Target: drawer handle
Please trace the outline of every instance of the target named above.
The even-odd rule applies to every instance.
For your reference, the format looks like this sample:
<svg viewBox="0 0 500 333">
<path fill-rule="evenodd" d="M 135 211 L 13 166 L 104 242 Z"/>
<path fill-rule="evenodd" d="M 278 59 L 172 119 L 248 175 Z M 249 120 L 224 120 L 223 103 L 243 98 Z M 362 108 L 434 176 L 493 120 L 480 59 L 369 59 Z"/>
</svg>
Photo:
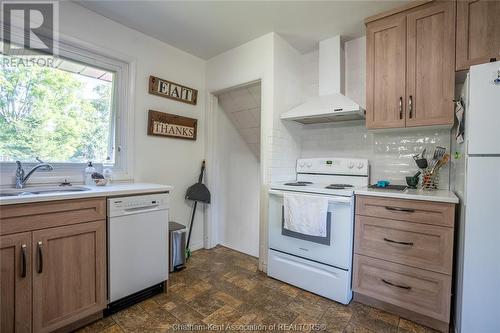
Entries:
<svg viewBox="0 0 500 333">
<path fill-rule="evenodd" d="M 37 244 L 38 262 L 38 267 L 37 271 L 39 274 L 43 272 L 43 258 L 42 247 L 42 243 L 40 240 Z"/>
<path fill-rule="evenodd" d="M 403 105 L 402 107 L 403 102 L 403 98 L 401 96 L 399 99 L 399 115 L 400 119 L 403 119 Z"/>
<path fill-rule="evenodd" d="M 386 210 L 402 212 L 406 212 L 411 213 L 415 212 L 415 209 L 405 208 L 395 207 L 385 206 L 385 208 Z"/>
<path fill-rule="evenodd" d="M 409 118 L 411 119 L 413 116 L 413 99 L 411 94 L 409 97 Z"/>
<path fill-rule="evenodd" d="M 415 244 L 412 242 L 404 242 L 392 240 L 384 237 L 383 240 L 390 243 L 394 243 L 404 245 L 412 246 Z"/>
<path fill-rule="evenodd" d="M 382 279 L 382 283 L 383 281 L 384 283 L 393 287 L 395 287 L 407 290 L 411 290 L 412 288 L 410 286 L 398 285 L 390 282 L 384 279 Z"/>
<path fill-rule="evenodd" d="M 25 278 L 26 276 L 26 268 L 27 270 L 26 264 L 27 266 L 26 259 L 26 244 L 22 244 L 21 249 L 21 278 Z"/>
</svg>

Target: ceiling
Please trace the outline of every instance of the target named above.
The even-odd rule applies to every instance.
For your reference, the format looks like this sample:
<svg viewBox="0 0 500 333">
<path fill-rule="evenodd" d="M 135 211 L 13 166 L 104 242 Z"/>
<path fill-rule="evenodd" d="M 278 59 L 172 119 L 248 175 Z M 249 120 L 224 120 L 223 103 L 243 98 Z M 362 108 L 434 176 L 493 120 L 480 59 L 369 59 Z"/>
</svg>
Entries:
<svg viewBox="0 0 500 333">
<path fill-rule="evenodd" d="M 299 51 L 303 53 L 316 49 L 320 40 L 339 34 L 349 39 L 364 35 L 363 18 L 402 5 L 409 0 L 397 0 L 389 1 L 379 0 L 363 1 L 359 0 L 337 1 L 191 1 L 142 1 L 110 0 L 90 1 L 78 0 L 78 4 L 124 25 L 139 31 L 201 58 L 207 59 L 245 43 L 269 32 L 277 32 Z"/>
</svg>

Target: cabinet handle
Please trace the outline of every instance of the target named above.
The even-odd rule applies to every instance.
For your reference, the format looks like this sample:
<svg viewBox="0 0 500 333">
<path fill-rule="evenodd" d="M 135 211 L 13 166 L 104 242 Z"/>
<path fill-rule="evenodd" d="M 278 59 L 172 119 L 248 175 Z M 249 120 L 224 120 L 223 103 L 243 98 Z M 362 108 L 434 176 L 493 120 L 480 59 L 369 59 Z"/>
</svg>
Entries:
<svg viewBox="0 0 500 333">
<path fill-rule="evenodd" d="M 413 289 L 409 286 L 395 284 L 391 282 L 384 279 L 382 279 L 382 283 L 383 281 L 384 283 L 393 287 L 401 288 L 402 289 L 410 290 Z"/>
<path fill-rule="evenodd" d="M 37 244 L 37 250 L 38 256 L 37 254 L 38 260 L 38 267 L 37 271 L 39 274 L 43 272 L 43 258 L 42 247 L 42 243 L 40 240 Z"/>
<path fill-rule="evenodd" d="M 386 206 L 385 208 L 386 210 L 402 212 L 405 212 L 412 213 L 416 211 L 414 209 L 404 208 L 394 207 Z"/>
<path fill-rule="evenodd" d="M 411 119 L 413 116 L 413 108 L 412 95 L 410 95 L 409 98 L 409 118 Z"/>
<path fill-rule="evenodd" d="M 384 237 L 383 240 L 390 243 L 394 243 L 404 245 L 412 246 L 415 244 L 412 242 L 407 242 L 395 241 Z"/>
<path fill-rule="evenodd" d="M 26 246 L 27 248 L 26 244 L 22 244 L 21 247 L 21 278 L 25 278 L 26 276 Z"/>
<path fill-rule="evenodd" d="M 401 96 L 399 99 L 399 115 L 400 119 L 403 119 L 403 99 Z"/>
</svg>

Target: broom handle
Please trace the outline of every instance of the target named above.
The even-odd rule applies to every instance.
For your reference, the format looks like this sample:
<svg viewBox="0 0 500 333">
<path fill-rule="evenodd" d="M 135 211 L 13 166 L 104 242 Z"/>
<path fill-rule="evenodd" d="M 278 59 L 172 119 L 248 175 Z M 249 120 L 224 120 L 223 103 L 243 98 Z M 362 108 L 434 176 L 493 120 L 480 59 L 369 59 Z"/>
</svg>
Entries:
<svg viewBox="0 0 500 333">
<path fill-rule="evenodd" d="M 199 177 L 198 183 L 202 183 L 204 173 L 205 167 L 205 161 L 203 161 L 202 164 L 201 171 Z"/>
<path fill-rule="evenodd" d="M 187 242 L 186 249 L 189 249 L 189 247 L 191 235 L 194 219 L 197 205 L 197 201 L 194 202 L 194 203 L 192 215 L 190 224 L 190 228 L 189 229 Z"/>
</svg>

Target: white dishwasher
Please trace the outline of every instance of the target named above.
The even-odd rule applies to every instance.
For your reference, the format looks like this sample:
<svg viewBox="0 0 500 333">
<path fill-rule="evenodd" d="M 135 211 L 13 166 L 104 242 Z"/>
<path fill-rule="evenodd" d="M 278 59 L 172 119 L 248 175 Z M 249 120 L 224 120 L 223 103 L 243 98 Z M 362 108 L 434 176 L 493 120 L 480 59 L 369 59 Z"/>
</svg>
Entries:
<svg viewBox="0 0 500 333">
<path fill-rule="evenodd" d="M 168 280 L 168 224 L 169 220 L 168 213 L 168 193 L 142 195 L 112 198 L 108 199 L 108 286 L 109 304 L 106 312 L 110 314 L 150 296 L 162 290 L 164 281 Z"/>
</svg>

